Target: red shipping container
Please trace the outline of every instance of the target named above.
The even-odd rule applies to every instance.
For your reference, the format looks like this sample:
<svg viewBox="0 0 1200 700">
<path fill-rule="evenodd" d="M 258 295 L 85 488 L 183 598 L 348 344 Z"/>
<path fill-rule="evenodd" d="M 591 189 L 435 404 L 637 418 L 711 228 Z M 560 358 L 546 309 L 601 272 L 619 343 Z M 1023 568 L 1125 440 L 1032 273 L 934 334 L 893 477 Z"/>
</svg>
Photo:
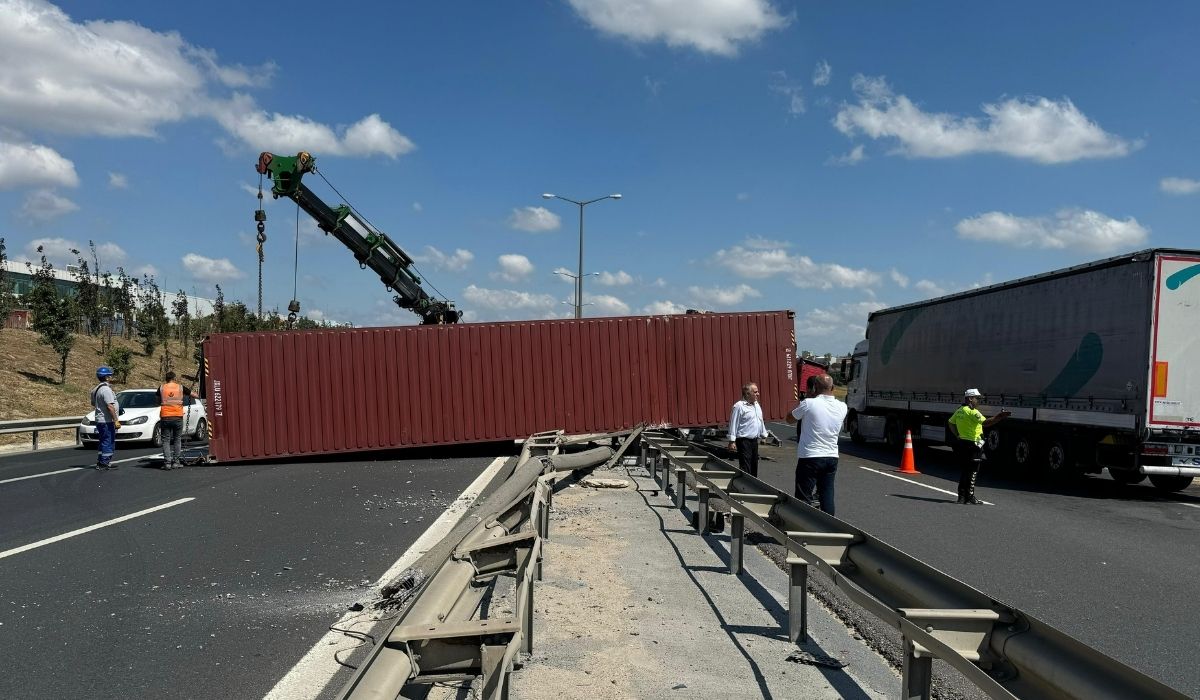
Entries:
<svg viewBox="0 0 1200 700">
<path fill-rule="evenodd" d="M 204 342 L 205 387 L 211 430 L 210 454 L 220 462 L 519 439 L 536 432 L 561 428 L 570 433 L 609 432 L 644 424 L 683 427 L 723 424 L 745 381 L 759 382 L 766 419 L 780 419 L 794 406 L 796 393 L 795 348 L 792 311 L 784 311 L 325 330 L 210 335 Z"/>
<path fill-rule="evenodd" d="M 797 361 L 799 375 L 797 384 L 798 390 L 802 393 L 806 392 L 808 379 L 813 376 L 825 374 L 829 371 L 826 364 L 809 359 L 802 358 Z"/>
</svg>

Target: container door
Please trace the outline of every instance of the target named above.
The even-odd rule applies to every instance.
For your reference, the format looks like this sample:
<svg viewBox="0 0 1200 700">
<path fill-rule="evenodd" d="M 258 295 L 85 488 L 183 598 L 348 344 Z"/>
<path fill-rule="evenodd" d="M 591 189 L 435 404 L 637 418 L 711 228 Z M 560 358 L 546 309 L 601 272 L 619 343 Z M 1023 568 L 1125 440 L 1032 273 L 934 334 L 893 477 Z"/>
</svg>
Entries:
<svg viewBox="0 0 1200 700">
<path fill-rule="evenodd" d="M 1151 396 L 1148 425 L 1173 428 L 1200 427 L 1200 255 L 1161 254 L 1157 259 L 1150 375 Z"/>
</svg>

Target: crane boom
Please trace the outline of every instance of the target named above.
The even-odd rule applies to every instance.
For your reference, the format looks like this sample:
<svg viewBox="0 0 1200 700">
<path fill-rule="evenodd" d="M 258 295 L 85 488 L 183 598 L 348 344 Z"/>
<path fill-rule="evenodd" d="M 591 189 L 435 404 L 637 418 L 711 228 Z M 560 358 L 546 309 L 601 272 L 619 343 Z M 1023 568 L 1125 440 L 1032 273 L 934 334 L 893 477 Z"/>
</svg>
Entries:
<svg viewBox="0 0 1200 700">
<path fill-rule="evenodd" d="M 395 292 L 393 299 L 398 306 L 412 311 L 422 318 L 422 324 L 445 324 L 458 322 L 461 315 L 452 302 L 431 297 L 422 286 L 420 278 L 411 270 L 412 258 L 384 233 L 375 229 L 352 211 L 346 203 L 332 208 L 310 190 L 302 181 L 304 175 L 315 171 L 315 159 L 305 151 L 293 156 L 280 156 L 264 151 L 259 158 L 256 171 L 272 179 L 272 194 L 274 198 L 289 197 L 316 221 L 318 227 L 350 249 L 362 269 L 369 268 L 377 274 L 390 292 Z"/>
</svg>

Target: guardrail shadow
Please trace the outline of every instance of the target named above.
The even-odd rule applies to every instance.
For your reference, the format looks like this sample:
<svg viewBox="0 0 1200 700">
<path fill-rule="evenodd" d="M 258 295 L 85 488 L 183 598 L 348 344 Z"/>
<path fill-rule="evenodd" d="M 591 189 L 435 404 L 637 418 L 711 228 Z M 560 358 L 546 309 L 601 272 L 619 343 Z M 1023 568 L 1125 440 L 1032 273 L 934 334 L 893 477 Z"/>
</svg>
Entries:
<svg viewBox="0 0 1200 700">
<path fill-rule="evenodd" d="M 712 571 L 728 573 L 730 554 L 728 549 L 720 545 L 718 540 L 729 540 L 729 535 L 709 534 L 701 537 L 693 528 L 677 529 L 667 526 L 659 505 L 650 503 L 646 491 L 662 491 L 657 488 L 643 490 L 641 480 L 653 481 L 649 475 L 635 477 L 627 470 L 638 489 L 638 493 L 659 522 L 659 530 L 674 552 L 683 570 L 703 597 L 729 639 L 752 669 L 763 698 L 773 697 L 761 668 L 738 638 L 737 633 L 747 633 L 774 639 L 787 639 L 788 611 L 763 584 L 743 567 L 737 576 L 739 581 L 763 607 L 775 623 L 775 627 L 730 624 L 716 603 L 695 574 L 699 571 Z M 682 552 L 669 534 L 698 536 L 714 553 L 724 566 L 690 566 Z M 814 666 L 840 695 L 847 700 L 870 700 L 871 696 L 849 675 L 840 670 Z M 797 647 L 829 656 L 810 635 L 806 643 Z M 689 506 L 686 513 L 679 513 L 685 522 L 690 522 L 694 512 Z M 672 504 L 669 510 L 678 511 Z"/>
</svg>

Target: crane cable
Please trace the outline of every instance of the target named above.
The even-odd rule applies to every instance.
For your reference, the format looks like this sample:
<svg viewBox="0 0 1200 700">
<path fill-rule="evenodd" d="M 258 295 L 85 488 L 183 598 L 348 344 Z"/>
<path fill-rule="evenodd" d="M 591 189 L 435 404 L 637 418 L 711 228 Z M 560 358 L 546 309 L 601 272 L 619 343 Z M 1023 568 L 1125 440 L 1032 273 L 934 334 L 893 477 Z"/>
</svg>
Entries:
<svg viewBox="0 0 1200 700">
<path fill-rule="evenodd" d="M 361 220 L 377 232 L 381 231 L 347 199 L 315 166 L 311 171 L 318 174 L 321 178 L 347 205 Z M 410 265 L 427 286 L 432 290 L 445 302 L 450 302 L 447 296 L 440 292 L 419 269 L 414 261 Z"/>
<path fill-rule="evenodd" d="M 298 261 L 300 207 L 298 201 L 296 207 L 295 234 L 295 246 L 293 276 L 293 298 L 288 307 L 289 313 L 287 319 L 287 326 L 289 331 L 297 321 L 300 306 L 298 299 Z"/>
<path fill-rule="evenodd" d="M 262 304 L 263 290 L 263 271 L 264 253 L 263 246 L 267 238 L 265 232 L 266 213 L 263 207 L 263 176 L 260 172 L 260 178 L 257 196 L 258 200 L 258 208 L 255 213 L 257 232 L 258 281 L 257 314 L 258 318 L 261 322 L 263 317 Z"/>
</svg>

